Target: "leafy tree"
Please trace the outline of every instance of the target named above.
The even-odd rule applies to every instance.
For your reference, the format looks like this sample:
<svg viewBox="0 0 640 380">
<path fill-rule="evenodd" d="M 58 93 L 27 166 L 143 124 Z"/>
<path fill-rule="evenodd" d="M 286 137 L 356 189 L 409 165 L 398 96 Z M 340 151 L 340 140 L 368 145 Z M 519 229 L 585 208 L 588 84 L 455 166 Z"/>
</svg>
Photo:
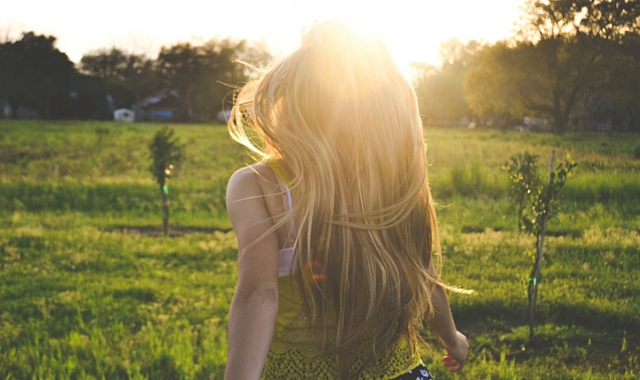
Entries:
<svg viewBox="0 0 640 380">
<path fill-rule="evenodd" d="M 428 123 L 435 123 L 456 121 L 461 118 L 470 116 L 471 112 L 466 100 L 462 84 L 472 56 L 482 45 L 476 41 L 471 41 L 465 44 L 456 39 L 445 41 L 441 46 L 440 51 L 441 66 L 438 68 L 418 62 L 412 64 L 414 82 L 419 100 L 421 112 Z"/>
<path fill-rule="evenodd" d="M 581 4 L 585 12 L 585 16 L 580 23 L 580 30 L 584 33 L 595 36 L 599 36 L 606 39 L 619 39 L 628 34 L 638 34 L 640 31 L 640 2 L 629 0 L 582 0 Z"/>
<path fill-rule="evenodd" d="M 82 74 L 78 74 L 72 83 L 73 95 L 74 101 L 72 111 L 72 117 L 85 120 L 90 119 L 110 119 L 114 117 L 107 98 L 108 93 L 105 82 L 100 78 Z"/>
<path fill-rule="evenodd" d="M 213 39 L 201 45 L 193 45 L 189 43 L 181 43 L 168 47 L 163 47 L 156 62 L 165 87 L 178 92 L 185 103 L 187 119 L 192 120 L 214 118 L 217 113 L 225 104 L 230 105 L 231 98 L 227 96 L 235 87 L 240 85 L 248 79 L 247 67 L 240 63 L 237 59 L 264 59 L 270 57 L 267 53 L 262 53 L 254 46 L 249 45 L 245 40 L 237 41 L 229 39 Z"/>
<path fill-rule="evenodd" d="M 17 67 L 17 62 L 19 58 L 15 52 L 13 41 L 6 41 L 0 45 L 0 108 L 2 108 L 2 112 L 0 112 L 0 116 L 4 116 L 4 105 L 8 103 L 10 98 L 12 98 L 19 87 L 19 81 L 15 74 Z"/>
<path fill-rule="evenodd" d="M 557 132 L 567 131 L 570 120 L 585 95 L 610 91 L 613 86 L 611 73 L 624 67 L 625 55 L 619 42 L 627 34 L 637 34 L 640 14 L 637 5 L 631 5 L 623 0 L 552 0 L 547 2 L 539 1 L 529 1 L 524 22 L 516 39 L 508 42 L 500 42 L 485 49 L 475 57 L 473 66 L 465 79 L 465 89 L 469 103 L 473 111 L 481 115 L 491 116 L 502 113 L 520 117 L 525 113 L 552 119 Z"/>
<path fill-rule="evenodd" d="M 100 78 L 105 80 L 107 91 L 114 99 L 115 107 L 131 107 L 141 101 L 144 97 L 152 95 L 161 89 L 161 84 L 155 71 L 154 61 L 143 55 L 126 53 L 119 49 L 113 48 L 109 50 L 104 49 L 91 52 L 82 56 L 79 68 L 82 73 Z"/>
<path fill-rule="evenodd" d="M 164 127 L 156 132 L 153 138 L 148 145 L 152 162 L 150 170 L 159 186 L 161 200 L 163 224 L 163 229 L 165 236 L 168 235 L 169 229 L 168 225 L 169 213 L 167 199 L 169 179 L 172 171 L 176 169 L 180 163 L 184 155 L 182 146 L 180 145 L 178 137 L 174 136 L 174 130 Z"/>
<path fill-rule="evenodd" d="M 505 42 L 499 42 L 491 46 L 487 46 L 476 54 L 464 80 L 463 86 L 468 104 L 475 114 L 485 118 L 508 117 L 520 118 L 525 111 L 525 107 L 519 99 L 518 92 L 524 88 L 517 85 L 521 82 L 528 84 L 529 80 L 520 69 L 520 62 L 526 60 L 514 53 L 512 48 Z"/>
<path fill-rule="evenodd" d="M 548 219 L 554 212 L 559 192 L 565 184 L 569 174 L 577 165 L 567 154 L 562 163 L 554 167 L 555 152 L 552 152 L 548 181 L 546 185 L 541 185 L 542 181 L 537 178 L 537 169 L 538 155 L 529 155 L 526 151 L 522 160 L 519 156 L 512 156 L 511 162 L 502 167 L 509 175 L 512 186 L 511 193 L 518 205 L 518 212 L 522 224 L 519 222 L 525 232 L 536 237 L 536 256 L 527 283 L 527 289 L 529 309 L 530 342 L 534 339 L 535 314 L 538 286 L 541 279 L 541 271 L 544 242 Z M 524 203 L 529 205 L 523 208 Z"/>
<path fill-rule="evenodd" d="M 527 289 L 529 308 L 530 341 L 534 340 L 535 310 L 537 298 L 538 285 L 541 279 L 541 269 L 545 234 L 548 220 L 553 211 L 554 206 L 559 192 L 564 185 L 570 172 L 577 165 L 569 156 L 565 157 L 564 162 L 558 165 L 554 169 L 554 152 L 552 152 L 551 161 L 551 168 L 547 185 L 539 188 L 537 192 L 530 197 L 531 207 L 528 214 L 523 217 L 525 231 L 536 236 L 536 255 L 534 264 L 527 282 Z"/>
<path fill-rule="evenodd" d="M 620 42 L 620 49 L 622 53 L 616 64 L 609 73 L 608 80 L 605 85 L 593 94 L 605 107 L 610 106 L 620 109 L 625 110 L 629 118 L 629 126 L 631 131 L 640 132 L 640 33 L 638 34 L 628 34 L 623 37 Z"/>
<path fill-rule="evenodd" d="M 557 38 L 540 40 L 536 43 L 530 42 L 517 42 L 512 45 L 498 43 L 477 56 L 474 67 L 470 69 L 465 81 L 465 88 L 468 94 L 467 98 L 472 109 L 480 115 L 502 113 L 522 117 L 525 112 L 535 116 L 548 117 L 554 122 L 555 131 L 566 132 L 572 114 L 586 89 L 590 87 L 599 87 L 608 79 L 608 71 L 616 53 L 605 41 L 562 36 Z"/>
<path fill-rule="evenodd" d="M 580 35 L 591 37 L 597 37 L 609 40 L 618 40 L 626 34 L 637 34 L 640 29 L 640 3 L 636 1 L 624 0 L 550 0 L 546 1 L 534 0 L 528 0 L 525 5 L 525 16 L 519 32 L 521 38 L 532 41 L 557 38 L 561 36 Z"/>
<path fill-rule="evenodd" d="M 56 38 L 52 36 L 38 35 L 32 32 L 24 32 L 21 39 L 13 42 L 8 41 L 0 45 L 0 85 L 0 101 L 9 103 L 15 113 L 19 106 L 28 106 L 34 108 L 43 118 L 56 118 L 69 116 L 71 102 L 69 88 L 71 80 L 75 73 L 73 64 L 66 55 L 55 47 Z"/>
</svg>

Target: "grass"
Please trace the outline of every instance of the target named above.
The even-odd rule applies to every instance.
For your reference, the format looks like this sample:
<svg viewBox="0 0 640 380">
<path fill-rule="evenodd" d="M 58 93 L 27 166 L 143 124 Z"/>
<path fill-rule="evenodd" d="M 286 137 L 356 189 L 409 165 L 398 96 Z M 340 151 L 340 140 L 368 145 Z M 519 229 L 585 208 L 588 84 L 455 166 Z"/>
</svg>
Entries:
<svg viewBox="0 0 640 380">
<path fill-rule="evenodd" d="M 159 194 L 150 174 L 147 143 L 161 124 L 128 124 L 85 122 L 0 121 L 0 379 L 75 379 L 222 379 L 226 358 L 226 318 L 237 275 L 235 238 L 224 209 L 224 190 L 230 174 L 250 161 L 242 149 L 231 142 L 223 126 L 201 125 L 172 125 L 186 148 L 186 159 L 169 186 L 171 220 L 176 236 L 164 237 L 147 233 L 161 226 Z M 470 359 L 462 372 L 449 375 L 438 361 L 442 352 L 435 336 L 424 330 L 437 355 L 424 354 L 425 362 L 438 379 L 634 379 L 640 376 L 640 202 L 640 161 L 635 158 L 640 136 L 569 134 L 563 136 L 507 132 L 427 129 L 425 133 L 429 147 L 430 177 L 438 207 L 444 253 L 443 277 L 448 283 L 476 290 L 475 296 L 450 294 L 451 305 L 460 329 L 468 335 L 471 345 Z M 568 153 L 580 164 L 562 191 L 559 212 L 550 221 L 537 310 L 536 345 L 527 343 L 526 282 L 532 262 L 533 238 L 515 233 L 515 214 L 506 194 L 508 182 L 500 167 L 512 155 L 526 151 L 540 154 L 540 176 L 544 175 L 551 150 L 560 157 Z"/>
</svg>

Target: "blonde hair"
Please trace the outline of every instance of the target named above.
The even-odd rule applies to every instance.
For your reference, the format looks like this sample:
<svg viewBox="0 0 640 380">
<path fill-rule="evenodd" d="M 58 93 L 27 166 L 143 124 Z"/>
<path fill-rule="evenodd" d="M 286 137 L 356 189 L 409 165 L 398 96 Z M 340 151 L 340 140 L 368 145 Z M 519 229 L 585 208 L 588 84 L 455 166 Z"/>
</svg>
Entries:
<svg viewBox="0 0 640 380">
<path fill-rule="evenodd" d="M 296 276 L 307 311 L 317 324 L 322 341 L 321 353 L 336 356 L 341 377 L 354 376 L 404 335 L 414 355 L 424 316 L 432 315 L 431 292 L 438 281 L 429 270 L 434 250 L 440 252 L 436 217 L 427 179 L 426 149 L 415 92 L 393 61 L 389 52 L 379 38 L 360 35 L 342 23 L 328 22 L 315 27 L 304 37 L 301 47 L 278 63 L 259 80 L 246 85 L 237 96 L 229 126 L 232 137 L 251 150 L 259 160 L 276 160 L 287 175 L 294 202 L 292 210 L 279 220 L 275 228 L 292 219 L 297 227 L 295 250 L 299 267 Z M 353 369 L 354 359 L 364 351 L 370 352 L 362 364 Z"/>
</svg>

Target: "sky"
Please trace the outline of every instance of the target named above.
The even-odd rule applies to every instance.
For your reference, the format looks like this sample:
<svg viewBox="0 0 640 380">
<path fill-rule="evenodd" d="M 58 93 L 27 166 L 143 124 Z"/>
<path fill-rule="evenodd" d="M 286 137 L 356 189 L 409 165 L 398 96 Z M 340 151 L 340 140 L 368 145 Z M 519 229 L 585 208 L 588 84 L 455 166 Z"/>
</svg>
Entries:
<svg viewBox="0 0 640 380">
<path fill-rule="evenodd" d="M 515 23 L 519 18 L 524 0 L 388 0 L 384 1 L 366 0 L 183 0 L 171 2 L 157 2 L 133 0 L 111 0 L 107 2 L 97 2 L 82 0 L 24 0 L 4 2 L 0 7 L 0 40 L 8 35 L 17 38 L 24 30 L 57 37 L 57 47 L 77 63 L 84 54 L 96 49 L 116 47 L 132 53 L 144 53 L 152 57 L 156 56 L 162 46 L 169 46 L 178 42 L 203 42 L 213 37 L 243 38 L 264 44 L 277 55 L 282 55 L 296 48 L 303 32 L 317 22 L 332 19 L 344 20 L 361 29 L 380 34 L 401 66 L 407 65 L 414 60 L 438 64 L 438 52 L 441 42 L 455 37 L 463 42 L 473 39 L 492 42 L 512 36 Z"/>
</svg>

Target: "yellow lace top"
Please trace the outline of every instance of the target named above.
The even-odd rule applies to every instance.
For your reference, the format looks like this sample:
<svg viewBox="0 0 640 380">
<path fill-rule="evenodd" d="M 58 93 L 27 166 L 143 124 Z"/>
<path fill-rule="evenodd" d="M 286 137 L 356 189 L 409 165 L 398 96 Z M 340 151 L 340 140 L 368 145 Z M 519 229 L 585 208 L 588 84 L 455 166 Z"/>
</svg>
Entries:
<svg viewBox="0 0 640 380">
<path fill-rule="evenodd" d="M 274 379 L 339 379 L 337 365 L 333 358 L 319 355 L 319 338 L 303 310 L 303 303 L 296 280 L 291 275 L 279 277 L 278 284 L 279 306 L 274 333 L 261 378 L 269 380 Z M 402 337 L 378 359 L 368 365 L 362 373 L 358 376 L 356 380 L 383 379 L 392 379 L 401 375 L 420 364 L 421 360 L 418 354 L 411 356 L 407 341 Z M 284 173 L 280 168 L 272 163 L 268 163 L 274 170 L 278 177 L 287 182 Z M 353 366 L 357 366 L 363 362 L 356 361 Z"/>
<path fill-rule="evenodd" d="M 318 356 L 319 339 L 310 325 L 303 310 L 302 303 L 297 285 L 293 276 L 280 276 L 278 284 L 279 306 L 274 333 L 261 378 L 266 379 L 338 379 L 337 367 L 334 358 Z M 381 379 L 392 379 L 401 375 L 420 364 L 421 360 L 419 354 L 411 357 L 406 339 L 402 338 L 377 360 L 368 365 L 365 369 L 357 378 L 358 380 Z M 356 361 L 355 365 L 361 364 Z"/>
</svg>

